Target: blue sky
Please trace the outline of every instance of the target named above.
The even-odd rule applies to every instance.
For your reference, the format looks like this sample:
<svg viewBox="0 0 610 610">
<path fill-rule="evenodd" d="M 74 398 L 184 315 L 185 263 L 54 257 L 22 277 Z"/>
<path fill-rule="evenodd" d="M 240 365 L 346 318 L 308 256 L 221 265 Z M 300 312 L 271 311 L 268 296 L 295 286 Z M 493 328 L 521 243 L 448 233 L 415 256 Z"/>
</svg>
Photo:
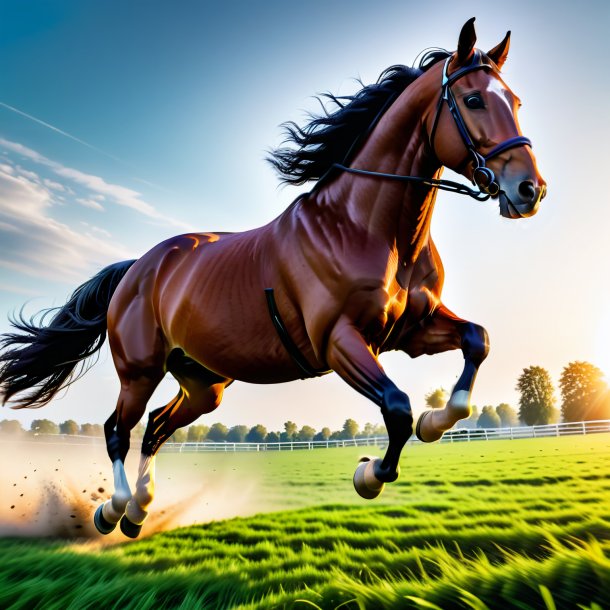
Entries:
<svg viewBox="0 0 610 610">
<path fill-rule="evenodd" d="M 73 289 L 106 263 L 140 255 L 163 238 L 188 230 L 241 230 L 263 224 L 281 212 L 301 189 L 278 189 L 277 179 L 264 160 L 266 150 L 280 143 L 279 123 L 290 119 L 299 121 L 316 106 L 311 96 L 322 91 L 353 92 L 355 76 L 371 83 L 389 64 L 410 63 L 428 45 L 455 49 L 461 24 L 475 15 L 481 49 L 493 47 L 509 28 L 513 33 L 510 56 L 504 70 L 506 80 L 525 102 L 520 117 L 523 130 L 531 139 L 550 192 L 537 216 L 524 222 L 501 220 L 495 206 L 441 194 L 433 223 L 433 233 L 446 268 L 445 302 L 461 315 L 488 327 L 493 350 L 480 375 L 473 400 L 479 405 L 516 402 L 515 381 L 522 368 L 536 363 L 549 369 L 556 380 L 565 364 L 575 359 L 589 359 L 610 374 L 610 291 L 608 284 L 610 201 L 604 188 L 610 136 L 607 33 L 610 27 L 610 10 L 604 2 L 423 3 L 350 1 L 294 3 L 114 2 L 0 2 L 0 216 L 0 332 L 7 329 L 6 315 L 27 303 L 26 312 L 62 303 Z M 333 377 L 275 387 L 231 386 L 220 409 L 203 420 L 265 425 L 276 430 L 286 420 L 337 428 L 349 416 L 361 421 L 381 421 L 376 408 Z M 33 417 L 103 422 L 114 407 L 118 387 L 108 354 L 103 354 L 101 363 L 59 400 L 42 411 L 4 412 L 0 417 L 16 417 L 27 425 Z M 451 387 L 461 369 L 460 353 L 415 360 L 396 354 L 384 356 L 384 366 L 420 411 L 425 393 L 439 386 Z M 174 393 L 176 386 L 164 382 L 150 406 L 157 407 Z M 45 126 L 7 106 L 55 127 Z"/>
</svg>

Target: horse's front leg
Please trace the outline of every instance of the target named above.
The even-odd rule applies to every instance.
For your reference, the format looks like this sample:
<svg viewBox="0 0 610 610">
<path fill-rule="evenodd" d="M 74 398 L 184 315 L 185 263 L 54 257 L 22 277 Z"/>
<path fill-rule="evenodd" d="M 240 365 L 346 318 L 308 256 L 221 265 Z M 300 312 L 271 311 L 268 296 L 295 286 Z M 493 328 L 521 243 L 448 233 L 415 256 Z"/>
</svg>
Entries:
<svg viewBox="0 0 610 610">
<path fill-rule="evenodd" d="M 419 417 L 416 428 L 416 435 L 422 442 L 432 442 L 440 439 L 445 431 L 449 430 L 461 419 L 469 417 L 471 413 L 470 401 L 473 386 L 479 366 L 487 356 L 489 349 L 489 342 L 487 332 L 483 327 L 459 318 L 442 304 L 427 321 L 423 323 L 421 328 L 407 336 L 401 348 L 414 358 L 422 354 L 434 354 L 454 349 L 461 349 L 464 356 L 464 368 L 444 408 L 426 411 Z"/>
<path fill-rule="evenodd" d="M 354 478 L 356 489 L 361 496 L 369 499 L 379 495 L 384 483 L 396 480 L 399 474 L 398 465 L 402 449 L 412 433 L 413 419 L 409 398 L 388 378 L 358 329 L 349 319 L 342 317 L 337 323 L 330 335 L 327 352 L 327 363 L 336 372 L 351 386 L 380 407 L 388 430 L 389 444 L 384 458 L 372 460 L 364 459 Z"/>
</svg>

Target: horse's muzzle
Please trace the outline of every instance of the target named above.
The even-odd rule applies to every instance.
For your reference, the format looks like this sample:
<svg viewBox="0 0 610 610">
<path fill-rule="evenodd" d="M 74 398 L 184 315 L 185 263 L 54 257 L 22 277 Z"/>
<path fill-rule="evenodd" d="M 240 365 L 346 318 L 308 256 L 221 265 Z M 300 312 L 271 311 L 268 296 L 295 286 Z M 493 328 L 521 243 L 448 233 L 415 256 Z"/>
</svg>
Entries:
<svg viewBox="0 0 610 610">
<path fill-rule="evenodd" d="M 546 195 L 546 184 L 536 185 L 530 180 L 524 180 L 514 189 L 500 190 L 499 197 L 500 212 L 502 216 L 510 219 L 527 218 L 533 216 L 538 210 L 540 202 Z"/>
</svg>

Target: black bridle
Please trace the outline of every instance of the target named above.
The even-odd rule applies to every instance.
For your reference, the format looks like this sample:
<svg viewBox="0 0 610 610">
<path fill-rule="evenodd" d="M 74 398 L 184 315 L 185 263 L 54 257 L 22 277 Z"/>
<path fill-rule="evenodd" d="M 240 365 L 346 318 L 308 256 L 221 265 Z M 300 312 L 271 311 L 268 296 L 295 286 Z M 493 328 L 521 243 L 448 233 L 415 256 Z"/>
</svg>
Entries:
<svg viewBox="0 0 610 610">
<path fill-rule="evenodd" d="M 437 107 L 430 136 L 430 147 L 434 153 L 434 141 L 440 116 L 445 103 L 450 111 L 462 140 L 473 162 L 473 170 L 472 181 L 479 190 L 475 190 L 460 183 L 444 179 L 428 178 L 386 173 L 353 168 L 339 163 L 334 163 L 333 168 L 353 174 L 407 182 L 415 182 L 433 188 L 470 196 L 479 201 L 486 201 L 492 196 L 499 195 L 500 189 L 494 173 L 486 164 L 488 160 L 511 148 L 527 145 L 531 147 L 533 143 L 525 136 L 516 136 L 508 139 L 497 145 L 487 155 L 482 155 L 477 149 L 461 114 L 451 88 L 452 84 L 467 74 L 479 69 L 494 70 L 493 66 L 485 61 L 483 55 L 479 50 L 475 50 L 471 62 L 467 65 L 462 67 L 452 74 L 448 76 L 448 67 L 452 57 L 447 58 L 443 70 L 441 94 Z M 381 112 L 372 125 L 371 129 L 381 117 Z M 388 104 L 382 110 L 387 110 Z"/>
</svg>

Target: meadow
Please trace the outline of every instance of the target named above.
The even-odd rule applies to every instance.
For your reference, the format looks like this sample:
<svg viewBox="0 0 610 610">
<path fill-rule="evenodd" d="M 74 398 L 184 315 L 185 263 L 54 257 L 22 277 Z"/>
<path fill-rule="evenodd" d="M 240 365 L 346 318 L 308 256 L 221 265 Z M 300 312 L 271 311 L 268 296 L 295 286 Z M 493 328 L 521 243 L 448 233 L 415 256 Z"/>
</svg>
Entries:
<svg viewBox="0 0 610 610">
<path fill-rule="evenodd" d="M 160 454 L 159 481 L 184 473 L 214 473 L 219 479 L 230 477 L 233 484 L 224 501 L 236 503 L 248 484 L 254 484 L 253 514 L 173 529 L 138 540 L 103 546 L 92 540 L 0 538 L 0 608 L 237 608 L 244 609 L 293 608 L 410 608 L 445 609 L 610 608 L 610 434 L 572 437 L 409 446 L 403 454 L 401 478 L 374 501 L 361 500 L 354 492 L 351 479 L 361 448 L 238 454 Z"/>
</svg>

